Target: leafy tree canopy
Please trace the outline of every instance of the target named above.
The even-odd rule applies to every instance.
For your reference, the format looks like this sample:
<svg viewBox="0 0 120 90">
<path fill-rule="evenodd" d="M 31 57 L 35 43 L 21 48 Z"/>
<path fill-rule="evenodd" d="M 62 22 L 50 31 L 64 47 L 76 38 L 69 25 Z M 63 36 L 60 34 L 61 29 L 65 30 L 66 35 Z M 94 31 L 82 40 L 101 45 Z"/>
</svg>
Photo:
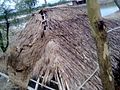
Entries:
<svg viewBox="0 0 120 90">
<path fill-rule="evenodd" d="M 37 0 L 17 0 L 16 8 L 19 10 L 22 10 L 29 9 L 30 12 L 33 8 L 34 8 L 37 3 Z"/>
<path fill-rule="evenodd" d="M 9 16 L 11 12 L 14 10 L 13 7 L 11 5 L 9 5 L 11 2 L 14 2 L 12 0 L 3 0 L 3 2 L 2 1 L 0 2 L 0 13 L 2 15 L 5 22 L 0 25 L 0 47 L 2 51 L 5 52 L 7 49 L 9 44 L 9 27 L 10 27 L 10 22 L 9 22 L 9 19 L 10 18 Z M 5 35 L 5 39 L 4 39 L 4 35 Z M 4 31 L 5 31 L 5 32 Z M 4 33 L 3 32 L 4 32 Z"/>
</svg>

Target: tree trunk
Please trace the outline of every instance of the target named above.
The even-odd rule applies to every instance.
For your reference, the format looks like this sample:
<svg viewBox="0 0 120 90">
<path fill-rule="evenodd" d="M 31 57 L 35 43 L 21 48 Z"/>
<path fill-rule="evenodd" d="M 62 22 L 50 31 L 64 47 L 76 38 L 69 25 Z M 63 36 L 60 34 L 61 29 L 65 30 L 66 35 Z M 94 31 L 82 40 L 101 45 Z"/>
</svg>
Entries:
<svg viewBox="0 0 120 90">
<path fill-rule="evenodd" d="M 97 48 L 98 60 L 100 71 L 100 76 L 103 86 L 103 90 L 115 90 L 114 85 L 114 81 L 112 71 L 112 69 L 109 56 L 108 48 L 107 39 L 107 35 L 105 23 L 101 20 L 100 21 L 101 16 L 99 6 L 97 2 L 97 0 L 87 0 L 87 4 L 88 14 L 91 26 L 92 26 L 92 28 L 91 32 L 95 40 Z"/>
<path fill-rule="evenodd" d="M 8 20 L 8 11 L 6 9 L 4 13 L 5 14 L 4 19 L 5 17 L 6 25 L 6 35 L 7 43 L 5 47 L 4 45 L 5 51 L 6 51 L 9 45 L 9 30 L 10 24 Z"/>
<path fill-rule="evenodd" d="M 8 20 L 8 11 L 6 9 L 4 12 L 4 15 L 5 13 L 4 18 L 6 22 L 6 36 L 7 42 L 5 46 L 4 44 L 3 40 L 4 42 L 3 37 L 1 31 L 0 34 L 0 47 L 4 53 L 6 51 L 9 45 L 9 30 L 10 24 Z"/>
<path fill-rule="evenodd" d="M 0 48 L 1 48 L 3 52 L 5 52 L 4 47 L 3 39 L 1 31 L 0 32 Z"/>
</svg>

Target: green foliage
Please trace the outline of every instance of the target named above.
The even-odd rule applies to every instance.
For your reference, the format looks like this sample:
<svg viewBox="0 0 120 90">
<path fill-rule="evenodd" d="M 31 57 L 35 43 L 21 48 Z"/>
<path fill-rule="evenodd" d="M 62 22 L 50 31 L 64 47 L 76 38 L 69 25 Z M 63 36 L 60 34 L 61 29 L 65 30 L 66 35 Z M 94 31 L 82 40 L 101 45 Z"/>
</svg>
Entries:
<svg viewBox="0 0 120 90">
<path fill-rule="evenodd" d="M 20 11 L 25 10 L 29 10 L 26 12 L 31 12 L 31 11 L 35 6 L 37 4 L 37 0 L 20 0 L 16 5 L 16 9 Z"/>
<path fill-rule="evenodd" d="M 12 2 L 12 0 L 3 0 L 3 2 L 1 2 L 1 4 L 0 4 L 0 12 L 1 12 L 1 16 L 4 19 L 5 22 L 4 24 L 0 25 L 0 47 L 4 53 L 7 49 L 9 44 L 9 36 L 8 35 L 9 35 L 9 27 L 10 27 L 9 19 L 10 17 L 9 16 L 10 16 L 10 14 L 13 10 L 10 5 L 7 4 Z M 5 31 L 5 33 L 2 33 L 3 31 Z M 4 36 L 6 36 L 4 37 Z M 5 39 L 4 39 L 5 38 Z M 5 41 L 5 42 L 4 42 Z"/>
</svg>

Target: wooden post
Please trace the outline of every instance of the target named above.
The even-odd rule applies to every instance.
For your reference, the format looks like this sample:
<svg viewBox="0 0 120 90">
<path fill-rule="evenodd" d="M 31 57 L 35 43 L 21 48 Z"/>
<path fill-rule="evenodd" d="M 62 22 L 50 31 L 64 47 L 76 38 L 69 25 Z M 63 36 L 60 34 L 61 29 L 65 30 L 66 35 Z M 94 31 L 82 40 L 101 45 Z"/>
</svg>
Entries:
<svg viewBox="0 0 120 90">
<path fill-rule="evenodd" d="M 114 81 L 112 71 L 112 69 L 109 56 L 107 37 L 106 27 L 104 21 L 101 20 L 101 17 L 99 5 L 97 2 L 97 0 L 87 0 L 87 6 L 88 14 L 90 22 L 92 28 L 91 32 L 95 40 L 97 48 L 98 61 L 100 70 L 100 76 L 103 86 L 103 90 L 115 90 L 114 85 Z"/>
</svg>

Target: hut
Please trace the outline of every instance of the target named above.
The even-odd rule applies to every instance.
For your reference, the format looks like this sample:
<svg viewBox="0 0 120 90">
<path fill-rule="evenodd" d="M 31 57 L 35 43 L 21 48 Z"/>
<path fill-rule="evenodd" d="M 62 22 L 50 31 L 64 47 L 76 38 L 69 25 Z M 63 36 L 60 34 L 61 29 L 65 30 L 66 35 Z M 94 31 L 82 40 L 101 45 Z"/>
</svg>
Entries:
<svg viewBox="0 0 120 90">
<path fill-rule="evenodd" d="M 73 6 L 69 7 L 62 7 L 48 8 L 41 10 L 37 12 L 32 15 L 24 30 L 20 32 L 13 46 L 10 47 L 8 56 L 7 64 L 7 68 L 10 80 L 11 80 L 16 84 L 24 88 L 27 88 L 28 84 L 29 81 L 31 77 L 43 77 L 42 83 L 45 84 L 54 78 L 55 81 L 58 82 L 58 86 L 59 90 L 81 90 L 79 89 L 86 90 L 102 90 L 101 79 L 100 81 L 99 74 L 99 67 L 97 61 L 96 46 L 94 40 L 95 39 L 91 36 L 90 27 L 90 26 L 87 14 L 77 6 L 71 7 Z M 120 43 L 120 33 L 119 29 L 114 31 L 108 31 L 108 37 L 110 49 L 110 54 L 111 60 L 113 67 L 113 71 L 118 69 L 117 65 L 120 59 L 120 49 L 119 51 Z M 108 20 L 104 20 L 106 24 L 106 26 L 110 29 L 114 28 L 120 25 L 120 23 L 117 22 L 113 20 L 112 21 Z M 120 74 L 116 74 L 117 76 Z"/>
</svg>

